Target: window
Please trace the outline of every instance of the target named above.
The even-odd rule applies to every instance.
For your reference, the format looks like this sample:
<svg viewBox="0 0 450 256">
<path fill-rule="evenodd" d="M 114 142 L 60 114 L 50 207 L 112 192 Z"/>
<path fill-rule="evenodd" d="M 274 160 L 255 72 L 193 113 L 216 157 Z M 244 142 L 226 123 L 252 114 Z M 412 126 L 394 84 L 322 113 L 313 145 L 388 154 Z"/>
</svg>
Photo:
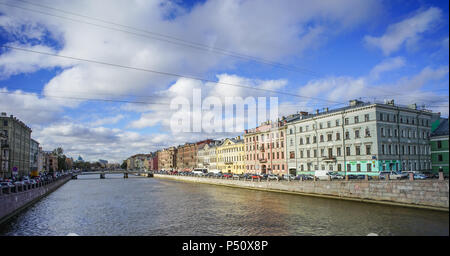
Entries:
<svg viewBox="0 0 450 256">
<path fill-rule="evenodd" d="M 369 114 L 365 114 L 364 118 L 365 116 L 365 120 L 366 122 L 369 121 Z"/>
<path fill-rule="evenodd" d="M 333 155 L 332 150 L 333 152 L 332 148 L 328 148 L 328 156 L 330 159 Z"/>
<path fill-rule="evenodd" d="M 371 172 L 371 166 L 372 168 L 371 163 L 368 163 L 367 166 L 366 170 L 367 168 L 367 172 Z"/>
<path fill-rule="evenodd" d="M 303 145 L 303 138 L 300 138 L 300 145 Z"/>
<path fill-rule="evenodd" d="M 294 159 L 295 157 L 295 152 L 294 151 L 290 151 L 290 159 Z"/>
<path fill-rule="evenodd" d="M 320 130 L 321 129 L 323 128 L 322 123 L 319 123 Z"/>
<path fill-rule="evenodd" d="M 325 156 L 324 155 L 324 149 L 319 150 L 321 151 L 321 157 Z"/>
<path fill-rule="evenodd" d="M 443 161 L 443 156 L 444 155 L 440 154 L 438 156 L 438 161 L 441 162 Z"/>
<path fill-rule="evenodd" d="M 384 129 L 385 128 L 381 127 L 381 135 L 384 136 L 385 136 Z"/>
<path fill-rule="evenodd" d="M 336 133 L 336 140 L 339 141 L 340 139 L 340 133 L 338 133 L 340 132 Z"/>
<path fill-rule="evenodd" d="M 317 157 L 317 150 L 313 150 L 314 155 L 313 156 L 313 157 Z"/>
<path fill-rule="evenodd" d="M 322 135 L 320 135 L 320 142 L 324 142 L 324 136 Z"/>
<path fill-rule="evenodd" d="M 360 138 L 359 131 L 360 130 L 355 130 L 355 138 Z"/>
<path fill-rule="evenodd" d="M 310 150 L 307 150 L 307 158 L 310 158 Z"/>
<path fill-rule="evenodd" d="M 300 151 L 300 158 L 303 158 L 303 151 Z"/>
<path fill-rule="evenodd" d="M 299 127 L 299 131 L 302 132 L 302 127 Z"/>
<path fill-rule="evenodd" d="M 345 139 L 348 139 L 346 140 L 350 139 L 349 133 L 347 130 L 345 133 Z"/>
<path fill-rule="evenodd" d="M 354 123 L 359 123 L 359 118 L 360 117 L 356 116 L 354 118 Z"/>
<path fill-rule="evenodd" d="M 293 146 L 293 139 L 290 139 L 290 146 Z"/>
<path fill-rule="evenodd" d="M 293 133 L 292 130 L 292 128 L 289 129 L 291 135 Z"/>
<path fill-rule="evenodd" d="M 357 172 L 361 172 L 361 164 L 358 163 L 356 166 L 357 168 Z"/>
<path fill-rule="evenodd" d="M 382 144 L 381 147 L 383 156 L 385 153 L 385 145 Z"/>
<path fill-rule="evenodd" d="M 332 134 L 327 134 L 327 141 L 332 141 Z"/>
<path fill-rule="evenodd" d="M 347 118 L 346 117 L 344 121 L 345 125 L 348 125 L 349 123 L 349 119 Z"/>
<path fill-rule="evenodd" d="M 360 155 L 360 146 L 355 146 L 356 155 Z"/>
<path fill-rule="evenodd" d="M 310 144 L 310 137 L 306 137 L 306 144 Z"/>
<path fill-rule="evenodd" d="M 316 136 L 313 136 L 313 143 L 316 143 L 317 141 L 317 140 Z"/>
<path fill-rule="evenodd" d="M 337 171 L 342 171 L 342 168 L 341 164 L 338 164 L 337 167 L 338 168 Z"/>
<path fill-rule="evenodd" d="M 4 120 L 4 126 L 8 126 L 8 121 L 6 120 Z"/>
<path fill-rule="evenodd" d="M 442 148 L 442 142 L 441 141 L 437 141 L 437 147 L 438 149 Z"/>
<path fill-rule="evenodd" d="M 331 126 L 331 122 L 329 120 L 327 123 L 327 128 L 330 128 Z"/>
<path fill-rule="evenodd" d="M 347 164 L 347 171 L 350 172 L 351 170 L 351 164 Z"/>
<path fill-rule="evenodd" d="M 367 128 L 365 130 L 365 137 L 370 137 L 370 130 L 371 129 Z"/>
<path fill-rule="evenodd" d="M 371 153 L 371 146 L 370 145 L 366 145 L 366 155 L 370 155 Z"/>
<path fill-rule="evenodd" d="M 340 124 L 339 119 L 337 119 L 336 122 L 336 126 L 339 126 Z"/>
<path fill-rule="evenodd" d="M 349 156 L 351 155 L 350 147 L 346 147 L 346 155 Z"/>
<path fill-rule="evenodd" d="M 341 156 L 341 149 L 339 146 L 337 149 L 337 156 Z"/>
</svg>

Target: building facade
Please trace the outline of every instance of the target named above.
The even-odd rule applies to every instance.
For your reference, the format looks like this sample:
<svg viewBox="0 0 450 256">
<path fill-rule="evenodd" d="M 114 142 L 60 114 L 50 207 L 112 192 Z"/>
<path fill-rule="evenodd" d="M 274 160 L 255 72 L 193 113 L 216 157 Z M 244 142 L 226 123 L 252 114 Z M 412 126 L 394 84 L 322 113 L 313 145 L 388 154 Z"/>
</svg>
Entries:
<svg viewBox="0 0 450 256">
<path fill-rule="evenodd" d="M 197 165 L 197 147 L 195 143 L 186 143 L 186 144 L 178 146 L 177 150 L 176 159 L 176 167 L 178 171 L 192 171 Z"/>
<path fill-rule="evenodd" d="M 177 148 L 173 147 L 168 147 L 170 148 L 167 148 L 157 152 L 158 166 L 159 169 L 162 170 L 170 171 L 176 169 L 177 152 Z"/>
<path fill-rule="evenodd" d="M 56 155 L 54 155 L 52 151 L 44 151 L 43 154 L 44 157 L 42 158 L 44 159 L 43 163 L 43 167 L 44 171 L 49 172 L 54 172 L 58 171 L 58 159 Z"/>
<path fill-rule="evenodd" d="M 24 176 L 30 174 L 30 154 L 31 134 L 32 130 L 21 121 L 12 115 L 8 116 L 4 112 L 0 114 L 0 131 L 3 131 L 8 141 L 9 148 L 8 171 L 3 173 L 4 177 L 19 176 Z"/>
<path fill-rule="evenodd" d="M 244 140 L 239 136 L 235 138 L 228 138 L 224 140 L 222 144 L 217 147 L 217 169 L 224 173 L 230 173 L 241 174 L 246 171 L 245 164 L 245 159 Z"/>
<path fill-rule="evenodd" d="M 39 147 L 38 150 L 38 155 L 37 162 L 38 172 L 39 174 L 43 172 L 44 159 L 44 155 L 43 152 L 42 147 Z"/>
<path fill-rule="evenodd" d="M 2 130 L 0 130 L 0 176 L 1 178 L 5 178 L 7 173 L 9 169 L 9 148 L 8 139 L 5 132 Z"/>
<path fill-rule="evenodd" d="M 39 174 L 38 166 L 39 148 L 39 142 L 33 139 L 31 139 L 30 148 L 30 172 L 32 176 L 38 176 Z"/>
<path fill-rule="evenodd" d="M 287 168 L 285 150 L 286 121 L 284 117 L 282 121 L 268 121 L 253 129 L 245 130 L 244 136 L 245 146 L 245 166 L 246 170 L 252 173 L 273 174 L 287 174 Z"/>
<path fill-rule="evenodd" d="M 448 119 L 441 119 L 439 124 L 434 130 L 431 134 L 430 143 L 431 149 L 432 173 L 438 173 L 441 167 L 445 176 L 449 176 L 449 126 Z"/>
<path fill-rule="evenodd" d="M 153 152 L 155 153 L 150 153 L 150 155 L 148 159 L 149 165 L 148 163 L 149 169 L 147 170 L 154 171 L 159 170 L 158 167 L 159 167 L 158 164 L 158 152 Z"/>
<path fill-rule="evenodd" d="M 197 167 L 201 168 L 205 168 L 209 170 L 214 170 L 218 169 L 217 164 L 217 150 L 218 146 L 222 144 L 224 142 L 216 140 L 208 144 L 204 144 L 204 146 L 198 149 L 198 162 Z"/>
<path fill-rule="evenodd" d="M 372 104 L 354 100 L 346 107 L 330 111 L 326 110 L 320 113 L 310 114 L 305 113 L 299 114 L 287 122 L 287 136 L 286 147 L 288 168 L 291 173 L 304 174 L 310 174 L 317 170 L 336 171 L 345 175 L 357 174 L 378 175 L 382 171 L 421 171 L 431 169 L 431 155 L 429 141 L 431 122 L 431 112 L 417 109 L 415 105 L 405 107 L 395 105 L 393 100 L 384 104 L 374 103 Z"/>
</svg>

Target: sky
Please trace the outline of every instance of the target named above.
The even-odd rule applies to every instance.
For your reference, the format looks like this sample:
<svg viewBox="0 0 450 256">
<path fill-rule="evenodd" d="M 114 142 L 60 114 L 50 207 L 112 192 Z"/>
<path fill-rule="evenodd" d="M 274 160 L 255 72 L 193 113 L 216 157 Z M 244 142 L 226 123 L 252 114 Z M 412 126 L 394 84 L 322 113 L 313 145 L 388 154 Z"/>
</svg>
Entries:
<svg viewBox="0 0 450 256">
<path fill-rule="evenodd" d="M 195 88 L 201 90 L 201 100 L 209 99 L 227 106 L 226 97 L 278 97 L 278 116 L 319 109 L 344 107 L 352 99 L 375 102 L 394 99 L 397 104 L 409 105 L 414 103 L 448 118 L 449 98 L 449 12 L 448 1 L 354 0 L 293 1 L 205 0 L 201 1 L 87 0 L 72 1 L 56 0 L 0 0 L 0 111 L 15 116 L 32 128 L 32 135 L 46 151 L 61 146 L 67 155 L 76 158 L 80 155 L 86 160 L 93 161 L 101 159 L 119 163 L 133 154 L 150 152 L 167 147 L 210 138 L 218 139 L 240 135 L 244 131 L 220 132 L 197 131 L 175 132 L 172 128 L 171 119 L 177 113 L 184 117 L 195 114 L 195 109 L 172 109 L 170 104 L 181 97 L 193 102 Z M 233 116 L 220 115 L 223 124 L 233 122 Z M 235 119 L 236 124 L 243 123 L 245 128 L 251 128 L 246 119 Z M 198 112 L 206 116 L 210 111 Z"/>
</svg>

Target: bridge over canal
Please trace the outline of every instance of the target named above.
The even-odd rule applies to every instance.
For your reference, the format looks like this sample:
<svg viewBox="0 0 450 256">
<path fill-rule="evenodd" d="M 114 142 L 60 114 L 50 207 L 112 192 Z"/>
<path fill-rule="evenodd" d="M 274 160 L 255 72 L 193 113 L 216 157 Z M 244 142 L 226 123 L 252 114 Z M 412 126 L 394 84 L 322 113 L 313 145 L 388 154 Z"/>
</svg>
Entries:
<svg viewBox="0 0 450 256">
<path fill-rule="evenodd" d="M 100 179 L 104 179 L 106 176 L 106 174 L 123 174 L 124 179 L 125 178 L 128 178 L 128 175 L 131 174 L 139 175 L 149 177 L 153 177 L 153 173 L 149 172 L 140 171 L 120 170 L 110 170 L 108 171 L 100 171 L 80 172 L 74 172 L 72 175 L 72 179 L 77 179 L 77 176 L 82 175 L 100 175 Z"/>
</svg>

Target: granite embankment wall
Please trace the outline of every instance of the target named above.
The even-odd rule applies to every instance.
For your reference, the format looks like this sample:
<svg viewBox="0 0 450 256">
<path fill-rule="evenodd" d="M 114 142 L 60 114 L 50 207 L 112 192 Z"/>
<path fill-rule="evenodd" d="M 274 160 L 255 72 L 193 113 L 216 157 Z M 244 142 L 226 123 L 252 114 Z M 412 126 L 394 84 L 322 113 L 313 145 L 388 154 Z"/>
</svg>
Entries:
<svg viewBox="0 0 450 256">
<path fill-rule="evenodd" d="M 1 192 L 0 197 L 0 224 L 4 222 L 21 211 L 34 203 L 43 197 L 52 192 L 65 183 L 71 179 L 71 175 L 61 177 L 55 181 L 45 185 L 34 188 L 29 189 L 16 192 L 7 193 Z"/>
<path fill-rule="evenodd" d="M 408 180 L 372 180 L 368 181 L 362 180 L 351 180 L 347 181 L 343 180 L 323 181 L 265 181 L 237 180 L 200 177 L 167 175 L 155 174 L 154 178 L 160 178 L 225 186 L 288 193 L 311 196 L 376 203 L 423 208 L 447 211 L 449 210 L 449 180 L 416 180 L 412 181 Z"/>
</svg>

